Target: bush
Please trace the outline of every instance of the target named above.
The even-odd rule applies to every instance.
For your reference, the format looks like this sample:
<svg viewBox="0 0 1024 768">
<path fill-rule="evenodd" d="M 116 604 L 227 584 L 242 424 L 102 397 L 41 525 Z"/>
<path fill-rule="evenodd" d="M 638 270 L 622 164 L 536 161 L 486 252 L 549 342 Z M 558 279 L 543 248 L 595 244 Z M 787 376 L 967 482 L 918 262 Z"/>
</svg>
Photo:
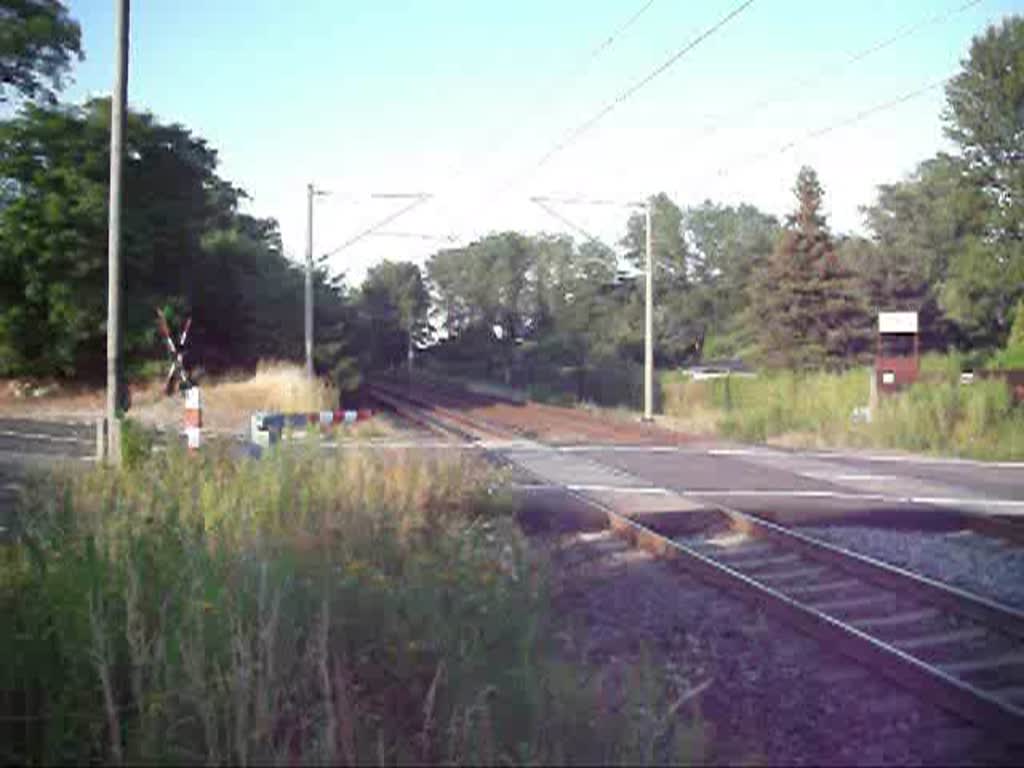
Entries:
<svg viewBox="0 0 1024 768">
<path fill-rule="evenodd" d="M 155 441 L 152 432 L 131 418 L 122 418 L 121 423 L 121 443 L 122 459 L 127 469 L 135 469 L 141 466 L 151 455 Z"/>
<path fill-rule="evenodd" d="M 713 408 L 722 414 L 720 425 L 721 431 L 728 436 L 746 440 L 762 441 L 772 436 L 789 432 L 806 432 L 828 439 L 847 431 L 852 409 L 868 400 L 868 370 L 857 369 L 843 374 L 774 372 L 755 377 L 727 377 L 702 381 L 689 380 L 673 376 L 662 384 L 666 393 L 665 410 L 666 415 L 684 418 L 695 409 Z"/>
<path fill-rule="evenodd" d="M 344 451 L 335 455 L 291 449 L 272 452 L 266 460 L 236 462 L 215 450 L 193 458 L 174 448 L 130 470 L 101 469 L 46 479 L 30 489 L 23 511 L 23 542 L 3 549 L 0 564 L 0 654 L 0 751 L 5 762 L 336 763 L 647 762 L 657 746 L 677 761 L 673 731 L 653 716 L 654 701 L 605 704 L 601 681 L 556 658 L 541 567 L 528 558 L 495 475 L 477 462 L 397 454 L 387 457 Z"/>
<path fill-rule="evenodd" d="M 969 362 L 957 354 L 926 356 L 922 362 L 923 380 L 895 396 L 882 397 L 873 424 L 854 423 L 851 417 L 855 407 L 868 405 L 870 369 L 862 368 L 840 373 L 814 373 L 772 372 L 753 378 L 730 377 L 697 382 L 675 374 L 662 375 L 666 414 L 684 422 L 688 419 L 716 425 L 720 433 L 736 439 L 761 442 L 775 438 L 803 444 L 873 446 L 991 458 L 1024 458 L 1024 408 L 1014 406 L 1004 381 L 980 379 L 968 386 L 959 384 L 959 373 Z"/>
</svg>

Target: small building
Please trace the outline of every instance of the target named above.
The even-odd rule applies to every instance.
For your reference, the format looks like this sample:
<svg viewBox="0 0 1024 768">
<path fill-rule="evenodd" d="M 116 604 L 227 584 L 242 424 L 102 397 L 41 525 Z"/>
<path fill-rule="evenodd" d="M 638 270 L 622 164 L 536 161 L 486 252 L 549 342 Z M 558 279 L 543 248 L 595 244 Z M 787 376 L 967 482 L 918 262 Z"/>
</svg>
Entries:
<svg viewBox="0 0 1024 768">
<path fill-rule="evenodd" d="M 891 393 L 908 386 L 918 379 L 920 371 L 920 361 L 918 312 L 878 312 L 878 333 L 875 366 L 875 374 L 878 391 L 882 393 Z"/>
</svg>

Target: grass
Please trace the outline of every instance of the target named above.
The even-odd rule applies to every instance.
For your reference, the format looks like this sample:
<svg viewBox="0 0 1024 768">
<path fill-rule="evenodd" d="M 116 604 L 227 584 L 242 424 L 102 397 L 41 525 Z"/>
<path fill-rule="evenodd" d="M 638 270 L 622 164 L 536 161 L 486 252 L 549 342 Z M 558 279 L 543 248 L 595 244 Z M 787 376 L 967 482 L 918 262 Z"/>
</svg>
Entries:
<svg viewBox="0 0 1024 768">
<path fill-rule="evenodd" d="M 29 487 L 21 510 L 19 542 L 0 548 L 0 749 L 3 762 L 296 763 L 626 763 L 684 759 L 692 731 L 680 728 L 656 674 L 639 665 L 617 689 L 561 652 L 555 643 L 544 565 L 532 558 L 515 525 L 512 505 L 494 472 L 471 458 L 340 451 L 277 450 L 261 460 L 236 460 L 212 448 L 197 458 L 172 449 L 123 470 L 94 468 L 45 477 Z"/>
<path fill-rule="evenodd" d="M 785 372 L 754 377 L 728 377 L 696 382 L 679 373 L 665 374 L 662 379 L 665 414 L 713 425 L 718 431 L 728 436 L 751 441 L 764 441 L 772 436 L 788 433 L 812 434 L 822 441 L 835 440 L 850 433 L 850 414 L 853 408 L 867 403 L 869 386 L 867 371 L 856 370 L 841 375 L 822 373 L 803 375 Z"/>
<path fill-rule="evenodd" d="M 309 380 L 301 366 L 290 363 L 260 361 L 254 376 L 243 379 L 215 381 L 203 384 L 204 408 L 212 410 L 229 409 L 248 413 L 258 411 L 289 412 L 302 412 L 335 409 L 339 401 L 337 390 L 320 379 Z"/>
<path fill-rule="evenodd" d="M 771 372 L 752 378 L 727 378 L 696 382 L 678 373 L 663 374 L 664 411 L 684 428 L 700 424 L 728 437 L 755 442 L 776 442 L 797 447 L 842 446 L 888 448 L 989 459 L 1024 459 L 1024 406 L 1014 406 L 1004 381 L 980 379 L 965 387 L 958 382 L 963 360 L 956 356 L 929 355 L 921 362 L 925 379 L 895 396 L 882 397 L 872 424 L 855 422 L 851 417 L 854 408 L 868 405 L 870 369 L 856 369 L 842 373 L 815 373 Z"/>
</svg>

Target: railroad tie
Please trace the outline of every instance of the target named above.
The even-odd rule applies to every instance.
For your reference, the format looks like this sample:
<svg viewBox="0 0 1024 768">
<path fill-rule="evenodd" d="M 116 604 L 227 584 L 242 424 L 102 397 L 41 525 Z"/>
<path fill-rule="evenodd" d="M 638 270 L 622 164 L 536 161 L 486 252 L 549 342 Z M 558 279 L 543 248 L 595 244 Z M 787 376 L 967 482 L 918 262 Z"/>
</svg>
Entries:
<svg viewBox="0 0 1024 768">
<path fill-rule="evenodd" d="M 850 620 L 848 623 L 860 629 L 873 629 L 898 626 L 932 619 L 940 615 L 939 611 L 928 608 L 905 612 L 883 617 L 876 617 Z"/>
<path fill-rule="evenodd" d="M 730 567 L 752 570 L 756 570 L 764 567 L 778 565 L 792 564 L 801 562 L 801 558 L 797 555 L 792 553 L 782 555 L 763 557 L 749 557 L 736 555 L 736 556 L 722 554 L 716 556 Z"/>
<path fill-rule="evenodd" d="M 996 689 L 989 689 L 985 692 L 994 697 L 1015 703 L 1024 702 L 1024 687 L 1020 686 L 1007 687 Z"/>
<path fill-rule="evenodd" d="M 892 645 L 904 651 L 917 650 L 954 643 L 965 642 L 985 637 L 989 633 L 979 626 L 921 637 L 892 641 Z"/>
<path fill-rule="evenodd" d="M 864 607 L 881 604 L 887 600 L 891 599 L 891 595 L 869 595 L 871 596 L 853 598 L 816 603 L 812 602 L 808 603 L 811 608 L 823 613 L 831 613 L 844 610 Z"/>
<path fill-rule="evenodd" d="M 823 566 L 813 566 L 774 573 L 762 574 L 754 574 L 753 577 L 758 581 L 771 585 L 804 579 L 808 579 L 817 577 L 829 570 Z"/>
<path fill-rule="evenodd" d="M 1024 665 L 1024 653 L 1010 653 L 1002 655 L 979 659 L 974 659 L 956 662 L 944 663 L 937 665 L 942 671 L 952 675 L 961 675 L 969 673 L 1018 665 Z"/>
<path fill-rule="evenodd" d="M 854 579 L 841 579 L 835 581 L 789 587 L 785 588 L 785 593 L 790 596 L 807 596 L 830 592 L 838 591 L 858 586 L 862 583 Z"/>
</svg>

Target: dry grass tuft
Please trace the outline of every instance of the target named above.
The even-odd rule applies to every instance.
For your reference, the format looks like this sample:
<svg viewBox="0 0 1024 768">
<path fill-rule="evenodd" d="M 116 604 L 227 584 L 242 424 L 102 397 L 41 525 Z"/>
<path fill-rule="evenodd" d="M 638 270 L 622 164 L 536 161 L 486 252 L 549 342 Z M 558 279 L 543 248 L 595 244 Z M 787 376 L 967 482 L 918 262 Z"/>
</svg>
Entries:
<svg viewBox="0 0 1024 768">
<path fill-rule="evenodd" d="M 241 380 L 236 379 L 210 382 L 204 385 L 205 408 L 212 410 L 226 410 L 249 413 L 259 411 L 302 412 L 335 409 L 339 401 L 338 391 L 320 379 L 309 380 L 301 366 L 285 362 L 260 362 L 254 376 Z"/>
</svg>

